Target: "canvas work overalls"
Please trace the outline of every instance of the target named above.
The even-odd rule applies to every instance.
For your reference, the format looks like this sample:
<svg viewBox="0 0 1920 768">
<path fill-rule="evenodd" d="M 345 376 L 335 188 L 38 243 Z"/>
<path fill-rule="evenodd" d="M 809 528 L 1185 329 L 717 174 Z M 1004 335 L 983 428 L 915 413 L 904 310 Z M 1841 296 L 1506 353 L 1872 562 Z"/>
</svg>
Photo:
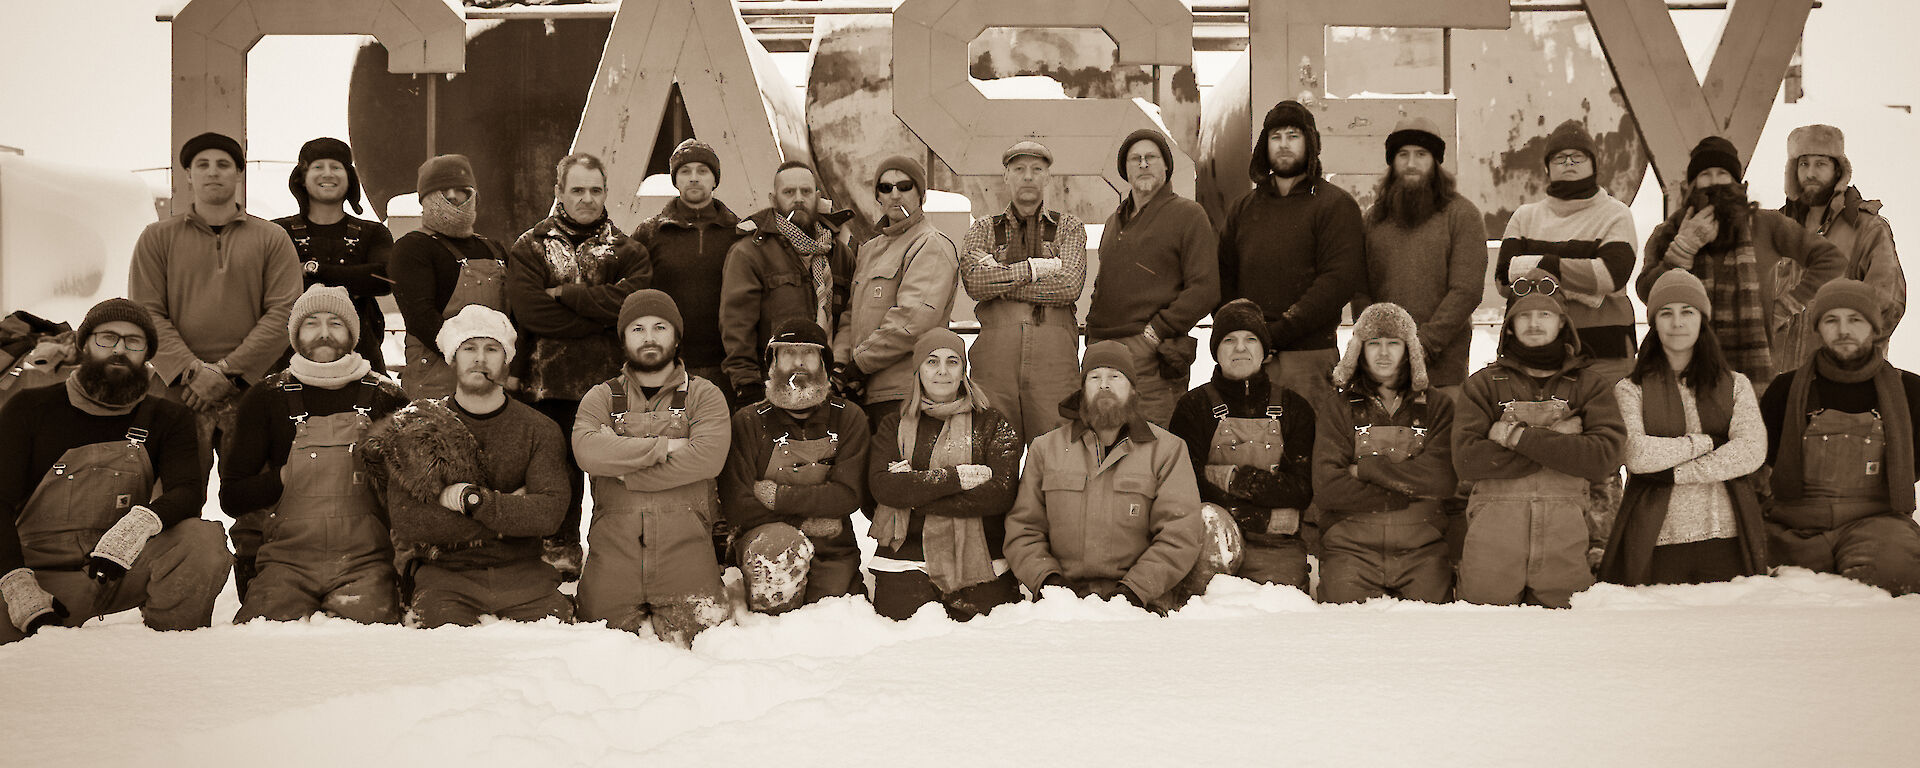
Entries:
<svg viewBox="0 0 1920 768">
<path fill-rule="evenodd" d="M 1302 510 L 1288 508 L 1264 509 L 1237 505 L 1227 510 L 1244 540 L 1244 560 L 1231 573 L 1259 583 L 1291 586 L 1306 592 L 1310 583 L 1306 548 L 1298 536 Z M 1229 417 L 1229 409 L 1211 382 L 1202 387 L 1209 399 L 1212 415 L 1218 421 L 1209 446 L 1207 464 L 1273 470 L 1285 460 L 1284 411 L 1279 403 L 1267 405 L 1265 417 Z M 1216 506 L 1207 503 L 1201 509 L 1208 525 L 1209 545 L 1202 563 L 1214 559 L 1229 536 L 1220 531 L 1223 522 L 1206 512 Z M 1283 390 L 1275 386 L 1273 392 L 1276 399 Z"/>
<path fill-rule="evenodd" d="M 1862 414 L 1820 409 L 1810 414 L 1802 439 L 1804 491 L 1800 500 L 1776 500 L 1768 516 L 1769 542 L 1775 564 L 1804 567 L 1817 572 L 1840 574 L 1902 595 L 1920 589 L 1920 523 L 1892 510 L 1885 464 L 1886 439 L 1883 418 L 1876 409 Z"/>
<path fill-rule="evenodd" d="M 859 553 L 852 530 L 844 518 L 806 518 L 797 527 L 784 523 L 767 523 L 742 534 L 741 566 L 747 581 L 749 607 L 755 611 L 776 614 L 832 596 L 863 593 L 865 584 L 859 571 Z M 819 485 L 828 481 L 840 444 L 838 435 L 830 431 L 827 437 L 796 441 L 788 433 L 775 437 L 762 435 L 774 445 L 762 478 L 786 485 Z"/>
<path fill-rule="evenodd" d="M 1438 499 L 1412 499 L 1404 509 L 1361 513 L 1330 513 L 1322 540 L 1320 600 L 1331 603 L 1358 602 L 1374 597 L 1387 596 L 1438 603 L 1446 601 L 1453 581 L 1444 535 L 1445 518 Z M 1427 444 L 1427 392 L 1406 399 L 1400 407 L 1411 417 L 1408 426 L 1374 423 L 1369 396 L 1329 405 L 1351 408 L 1355 459 L 1377 455 L 1397 464 L 1421 453 Z"/>
<path fill-rule="evenodd" d="M 1550 607 L 1569 607 L 1571 595 L 1592 586 L 1594 579 L 1586 558 L 1591 534 L 1585 516 L 1590 497 L 1588 480 L 1545 468 L 1521 478 L 1480 480 L 1475 483 L 1466 511 L 1468 526 L 1459 569 L 1458 598 L 1474 603 L 1512 605 L 1528 600 Z M 1493 377 L 1493 395 L 1503 412 L 1499 419 L 1571 435 L 1583 431 L 1582 419 L 1572 412 L 1569 399 L 1579 371 L 1560 373 L 1538 388 L 1521 382 L 1517 373 Z"/>
<path fill-rule="evenodd" d="M 506 288 L 506 256 L 492 240 L 484 240 L 487 247 L 496 257 L 492 259 L 468 259 L 439 235 L 434 236 L 458 261 L 460 269 L 456 284 L 442 311 L 443 318 L 451 318 L 467 306 L 477 304 L 507 313 Z M 453 393 L 457 379 L 449 360 L 443 359 L 434 339 L 420 339 L 410 331 L 405 338 L 405 351 L 408 364 L 401 381 L 406 396 L 410 399 L 445 397 Z"/>
<path fill-rule="evenodd" d="M 996 298 L 978 303 L 974 309 L 981 331 L 968 350 L 969 368 L 989 399 L 1019 434 L 1023 445 L 1066 422 L 1057 405 L 1079 387 L 1080 378 L 1077 361 L 1079 329 L 1073 304 L 1040 304 L 1009 298 Z M 1024 250 L 1011 247 L 1017 234 L 1012 216 L 1003 214 L 993 220 L 993 258 L 1001 265 L 1024 262 Z M 1039 215 L 1037 235 L 1044 258 L 1057 258 L 1058 223 L 1044 215 Z"/>
</svg>

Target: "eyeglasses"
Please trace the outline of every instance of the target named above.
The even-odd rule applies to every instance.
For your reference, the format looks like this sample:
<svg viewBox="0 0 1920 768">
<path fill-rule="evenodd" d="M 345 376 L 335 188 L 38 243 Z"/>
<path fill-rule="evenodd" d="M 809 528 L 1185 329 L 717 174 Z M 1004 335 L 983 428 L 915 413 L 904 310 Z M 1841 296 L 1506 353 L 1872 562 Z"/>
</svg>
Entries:
<svg viewBox="0 0 1920 768">
<path fill-rule="evenodd" d="M 1515 297 L 1522 297 L 1530 294 L 1538 290 L 1542 295 L 1549 296 L 1556 295 L 1558 288 L 1558 281 L 1549 276 L 1536 279 L 1522 278 L 1514 280 L 1511 285 L 1511 290 Z"/>
<path fill-rule="evenodd" d="M 1569 167 L 1578 167 L 1586 164 L 1590 161 L 1583 153 L 1575 152 L 1565 152 L 1553 158 L 1549 161 L 1550 164 L 1561 165 Z"/>
<path fill-rule="evenodd" d="M 106 331 L 96 331 L 91 337 L 94 345 L 110 349 L 117 345 L 130 352 L 142 352 L 148 349 L 148 341 L 142 336 L 128 336 Z"/>
<path fill-rule="evenodd" d="M 894 183 L 880 182 L 876 183 L 876 189 L 879 194 L 889 194 L 897 190 L 901 192 L 911 192 L 915 190 L 916 186 L 914 182 L 910 179 Z"/>
<path fill-rule="evenodd" d="M 1126 160 L 1127 164 L 1147 167 L 1153 164 L 1164 162 L 1164 158 L 1157 154 L 1149 155 L 1137 155 L 1129 156 Z"/>
</svg>

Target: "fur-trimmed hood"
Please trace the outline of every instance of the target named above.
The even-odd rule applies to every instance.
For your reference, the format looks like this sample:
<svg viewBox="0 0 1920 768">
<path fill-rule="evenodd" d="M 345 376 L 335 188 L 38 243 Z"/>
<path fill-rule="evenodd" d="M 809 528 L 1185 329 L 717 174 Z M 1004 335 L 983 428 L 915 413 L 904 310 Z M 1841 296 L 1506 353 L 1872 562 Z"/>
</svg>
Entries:
<svg viewBox="0 0 1920 768">
<path fill-rule="evenodd" d="M 1331 379 L 1336 388 L 1345 388 L 1352 380 L 1361 362 L 1365 341 L 1376 338 L 1398 338 L 1404 342 L 1406 353 L 1406 362 L 1409 367 L 1411 392 L 1421 392 L 1430 388 L 1425 351 L 1419 339 L 1417 324 L 1406 310 L 1395 304 L 1382 302 L 1369 305 L 1356 320 L 1352 335 L 1342 358 L 1332 371 Z"/>
</svg>

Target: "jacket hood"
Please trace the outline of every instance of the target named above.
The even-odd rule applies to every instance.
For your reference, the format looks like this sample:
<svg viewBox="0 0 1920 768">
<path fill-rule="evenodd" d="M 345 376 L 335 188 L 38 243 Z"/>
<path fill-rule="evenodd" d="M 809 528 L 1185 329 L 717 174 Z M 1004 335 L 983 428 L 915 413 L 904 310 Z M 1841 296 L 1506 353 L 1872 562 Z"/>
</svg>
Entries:
<svg viewBox="0 0 1920 768">
<path fill-rule="evenodd" d="M 1367 340 L 1377 338 L 1398 338 L 1404 342 L 1406 361 L 1410 371 L 1410 387 L 1413 392 L 1425 391 L 1429 386 L 1425 352 L 1419 339 L 1417 325 L 1406 310 L 1394 304 L 1382 302 L 1369 305 L 1356 320 L 1352 335 L 1342 358 L 1332 371 L 1332 380 L 1335 388 L 1345 388 L 1352 380 L 1361 362 L 1364 345 Z"/>
</svg>

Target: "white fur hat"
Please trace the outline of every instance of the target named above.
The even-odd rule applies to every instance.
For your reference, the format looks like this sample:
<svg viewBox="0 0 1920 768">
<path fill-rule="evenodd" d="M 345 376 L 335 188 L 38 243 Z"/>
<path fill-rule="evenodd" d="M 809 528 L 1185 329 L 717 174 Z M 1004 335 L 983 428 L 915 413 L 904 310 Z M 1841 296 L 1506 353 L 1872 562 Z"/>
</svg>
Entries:
<svg viewBox="0 0 1920 768">
<path fill-rule="evenodd" d="M 445 321 L 436 337 L 436 343 L 444 359 L 451 360 L 456 349 L 467 340 L 479 337 L 492 338 L 502 345 L 507 360 L 511 362 L 516 352 L 514 345 L 516 331 L 506 315 L 489 307 L 478 304 L 469 304 L 453 317 Z"/>
<path fill-rule="evenodd" d="M 1406 310 L 1395 304 L 1382 302 L 1369 305 L 1355 322 L 1353 332 L 1343 356 L 1332 372 L 1332 381 L 1336 387 L 1345 387 L 1352 379 L 1360 361 L 1365 342 L 1377 338 L 1400 338 L 1403 342 L 1411 374 L 1410 379 L 1411 389 L 1416 392 L 1428 389 L 1429 383 L 1424 350 L 1419 340 L 1417 325 Z"/>
</svg>

